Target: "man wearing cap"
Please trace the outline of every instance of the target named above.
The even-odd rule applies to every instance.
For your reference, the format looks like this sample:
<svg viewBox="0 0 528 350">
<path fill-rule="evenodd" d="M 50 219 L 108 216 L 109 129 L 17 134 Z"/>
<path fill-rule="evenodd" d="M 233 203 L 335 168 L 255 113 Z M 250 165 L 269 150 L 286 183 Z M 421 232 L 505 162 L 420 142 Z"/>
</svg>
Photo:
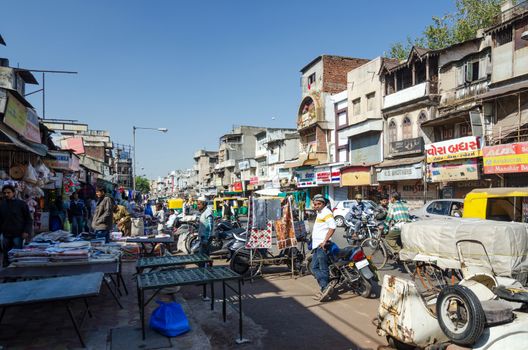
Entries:
<svg viewBox="0 0 528 350">
<path fill-rule="evenodd" d="M 209 254 L 209 240 L 213 233 L 214 223 L 213 213 L 210 207 L 207 206 L 207 201 L 205 197 L 199 197 L 197 201 L 197 208 L 200 213 L 198 233 L 200 240 L 200 253 Z"/>
<path fill-rule="evenodd" d="M 317 213 L 315 222 L 312 233 L 312 246 L 313 250 L 312 261 L 312 272 L 320 287 L 320 292 L 315 297 L 321 301 L 326 301 L 331 291 L 331 287 L 329 283 L 328 257 L 324 246 L 329 242 L 336 228 L 336 224 L 332 213 L 326 206 L 326 199 L 320 194 L 313 197 L 313 206 Z"/>
</svg>

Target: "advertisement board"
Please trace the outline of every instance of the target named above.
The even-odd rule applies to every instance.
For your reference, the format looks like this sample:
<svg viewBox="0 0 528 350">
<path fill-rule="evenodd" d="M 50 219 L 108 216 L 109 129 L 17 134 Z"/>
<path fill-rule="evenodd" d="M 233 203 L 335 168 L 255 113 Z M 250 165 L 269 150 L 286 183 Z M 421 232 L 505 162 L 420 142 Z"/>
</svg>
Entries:
<svg viewBox="0 0 528 350">
<path fill-rule="evenodd" d="M 474 158 L 482 155 L 480 140 L 480 138 L 475 136 L 470 136 L 466 137 L 460 138 L 425 145 L 426 154 L 428 163 L 451 160 L 457 159 Z"/>
<path fill-rule="evenodd" d="M 445 182 L 456 181 L 479 180 L 478 162 L 477 159 L 471 158 L 473 159 L 465 159 L 436 163 L 432 163 L 428 164 L 428 176 L 427 178 L 429 182 Z"/>
<path fill-rule="evenodd" d="M 523 142 L 519 143 L 515 143 L 484 147 L 483 150 L 483 157 L 484 173 L 487 174 L 515 173 L 528 172 L 528 142 Z"/>
</svg>

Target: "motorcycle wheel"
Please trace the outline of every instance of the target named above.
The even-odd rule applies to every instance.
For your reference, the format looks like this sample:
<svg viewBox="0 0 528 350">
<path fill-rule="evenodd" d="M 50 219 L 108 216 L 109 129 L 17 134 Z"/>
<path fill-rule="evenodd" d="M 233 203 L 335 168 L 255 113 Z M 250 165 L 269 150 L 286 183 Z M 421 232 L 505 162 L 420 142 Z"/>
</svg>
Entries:
<svg viewBox="0 0 528 350">
<path fill-rule="evenodd" d="M 253 250 L 253 261 L 250 267 L 250 253 L 246 248 L 242 247 L 235 251 L 232 256 L 230 262 L 230 269 L 241 275 L 243 275 L 252 278 L 256 276 L 262 272 L 263 260 L 262 254 L 257 250 Z"/>
<path fill-rule="evenodd" d="M 357 281 L 358 285 L 358 287 L 355 292 L 361 296 L 361 297 L 368 298 L 370 297 L 372 290 L 372 283 L 368 280 L 361 276 L 359 280 Z"/>
<path fill-rule="evenodd" d="M 371 264 L 378 270 L 383 268 L 387 262 L 387 253 L 384 246 L 379 240 L 372 238 L 366 238 L 361 244 L 361 248 L 363 249 L 364 253 L 369 259 Z"/>
<path fill-rule="evenodd" d="M 193 254 L 191 253 L 192 247 L 192 243 L 194 243 L 198 238 L 198 243 L 200 240 L 197 234 L 190 234 L 187 237 L 186 241 L 185 239 L 185 250 L 187 250 L 187 254 Z"/>
</svg>

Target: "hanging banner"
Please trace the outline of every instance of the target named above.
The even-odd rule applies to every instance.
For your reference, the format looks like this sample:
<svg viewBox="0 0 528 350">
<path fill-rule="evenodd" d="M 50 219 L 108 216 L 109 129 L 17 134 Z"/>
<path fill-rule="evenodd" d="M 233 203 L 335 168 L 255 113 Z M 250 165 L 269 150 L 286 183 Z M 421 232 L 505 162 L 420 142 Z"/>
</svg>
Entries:
<svg viewBox="0 0 528 350">
<path fill-rule="evenodd" d="M 515 143 L 484 147 L 483 150 L 483 157 L 484 173 L 487 174 L 513 173 L 528 172 L 528 142 L 523 142 L 519 143 Z"/>
<path fill-rule="evenodd" d="M 427 178 L 429 182 L 445 182 L 456 181 L 479 180 L 478 164 L 478 160 L 473 158 L 474 159 L 466 159 L 437 163 L 432 163 L 428 164 L 428 174 Z"/>
<path fill-rule="evenodd" d="M 480 138 L 475 136 L 466 137 L 450 140 L 425 145 L 428 163 L 450 160 L 479 157 L 482 153 L 480 143 Z"/>
</svg>

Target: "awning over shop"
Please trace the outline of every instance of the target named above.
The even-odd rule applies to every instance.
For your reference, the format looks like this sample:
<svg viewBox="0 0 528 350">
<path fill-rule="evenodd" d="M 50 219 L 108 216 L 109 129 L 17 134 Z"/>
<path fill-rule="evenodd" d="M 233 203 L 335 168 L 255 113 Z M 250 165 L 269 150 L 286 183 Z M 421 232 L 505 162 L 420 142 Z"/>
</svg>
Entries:
<svg viewBox="0 0 528 350">
<path fill-rule="evenodd" d="M 418 163 L 424 160 L 424 156 L 422 155 L 420 156 L 405 158 L 401 158 L 395 159 L 385 160 L 381 163 L 375 166 L 378 168 L 391 167 L 404 165 L 408 165 Z"/>
<path fill-rule="evenodd" d="M 528 81 L 524 81 L 516 83 L 515 83 L 500 87 L 490 89 L 489 91 L 483 94 L 477 96 L 478 99 L 487 99 L 494 98 L 502 96 L 500 95 L 512 94 L 519 91 L 519 90 L 523 90 L 528 89 Z"/>
<path fill-rule="evenodd" d="M 4 140 L 20 149 L 36 154 L 40 156 L 46 156 L 48 148 L 43 144 L 39 144 L 27 141 L 23 141 L 19 139 L 16 133 L 10 130 L 6 125 L 0 124 L 0 133 L 1 131 L 0 140 L 4 135 Z"/>
<path fill-rule="evenodd" d="M 426 121 L 421 124 L 421 127 L 432 127 L 444 125 L 449 124 L 449 125 L 464 122 L 468 120 L 469 116 L 468 112 L 464 113 L 466 114 L 460 115 L 461 114 L 456 115 L 452 115 L 452 114 L 441 117 Z"/>
</svg>

